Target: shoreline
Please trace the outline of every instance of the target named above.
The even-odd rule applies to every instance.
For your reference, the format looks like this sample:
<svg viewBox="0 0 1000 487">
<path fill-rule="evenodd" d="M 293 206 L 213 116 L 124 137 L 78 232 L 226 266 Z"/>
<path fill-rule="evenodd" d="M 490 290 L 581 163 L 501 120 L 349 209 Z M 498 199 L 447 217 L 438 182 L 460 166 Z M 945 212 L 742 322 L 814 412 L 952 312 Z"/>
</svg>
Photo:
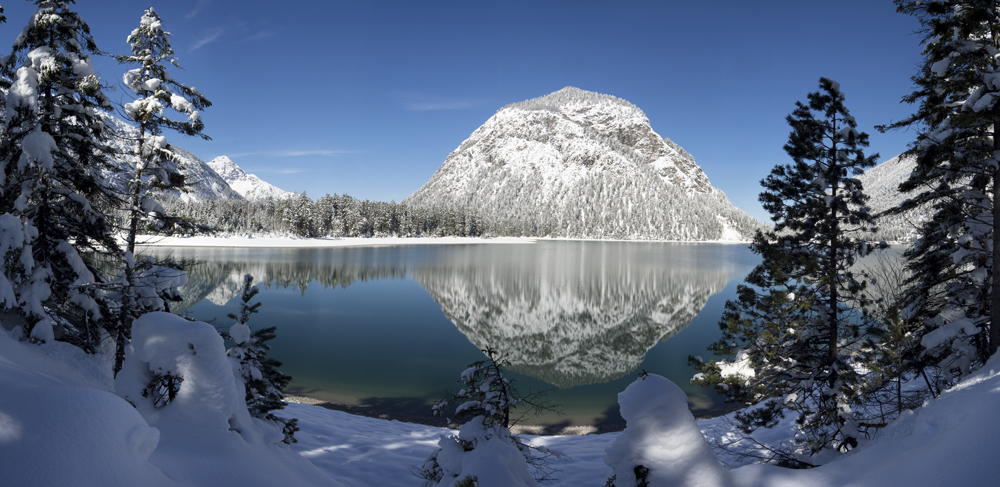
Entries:
<svg viewBox="0 0 1000 487">
<path fill-rule="evenodd" d="M 541 237 L 332 237 L 310 238 L 266 236 L 226 236 L 222 237 L 200 236 L 168 237 L 142 235 L 137 238 L 136 245 L 142 247 L 194 247 L 217 248 L 326 248 L 431 245 L 505 244 L 533 244 L 543 241 L 652 243 L 695 244 L 732 244 L 747 245 L 751 242 L 727 240 L 701 241 L 647 240 L 563 238 Z"/>
<path fill-rule="evenodd" d="M 461 424 L 448 421 L 444 418 L 423 416 L 365 406 L 348 405 L 299 395 L 285 395 L 284 402 L 310 405 L 343 412 L 356 416 L 380 419 L 405 423 L 417 424 L 458 430 Z M 563 424 L 545 425 L 514 425 L 509 428 L 513 434 L 544 436 L 580 436 L 624 431 L 626 422 L 593 425 L 567 425 Z M 693 416 L 697 422 L 723 416 L 741 408 L 737 406 L 727 404 Z"/>
</svg>

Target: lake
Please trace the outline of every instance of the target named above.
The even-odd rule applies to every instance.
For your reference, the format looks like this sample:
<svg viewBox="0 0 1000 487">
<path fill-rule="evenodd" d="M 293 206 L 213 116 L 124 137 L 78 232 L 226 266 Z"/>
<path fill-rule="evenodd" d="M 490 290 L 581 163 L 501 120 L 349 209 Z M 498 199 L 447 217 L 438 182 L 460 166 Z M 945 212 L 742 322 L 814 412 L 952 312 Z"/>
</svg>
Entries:
<svg viewBox="0 0 1000 487">
<path fill-rule="evenodd" d="M 459 388 L 458 375 L 471 363 L 485 358 L 480 350 L 489 346 L 508 354 L 512 377 L 522 392 L 550 389 L 547 400 L 560 406 L 565 416 L 545 415 L 536 421 L 550 425 L 595 425 L 621 422 L 616 396 L 644 370 L 669 377 L 686 391 L 694 414 L 706 414 L 724 405 L 714 391 L 687 384 L 694 371 L 686 362 L 689 355 L 709 356 L 705 347 L 719 338 L 718 321 L 727 299 L 734 299 L 736 286 L 759 260 L 744 245 L 540 240 L 536 243 L 512 244 L 422 245 L 304 249 L 217 248 L 145 248 L 143 254 L 197 261 L 188 269 L 189 282 L 182 290 L 186 300 L 174 309 L 227 331 L 232 321 L 225 316 L 236 311 L 243 274 L 252 274 L 261 291 L 255 299 L 263 304 L 249 322 L 252 329 L 277 325 L 270 355 L 284 363 L 282 370 L 294 378 L 285 392 L 333 402 L 430 417 L 430 406 Z"/>
</svg>

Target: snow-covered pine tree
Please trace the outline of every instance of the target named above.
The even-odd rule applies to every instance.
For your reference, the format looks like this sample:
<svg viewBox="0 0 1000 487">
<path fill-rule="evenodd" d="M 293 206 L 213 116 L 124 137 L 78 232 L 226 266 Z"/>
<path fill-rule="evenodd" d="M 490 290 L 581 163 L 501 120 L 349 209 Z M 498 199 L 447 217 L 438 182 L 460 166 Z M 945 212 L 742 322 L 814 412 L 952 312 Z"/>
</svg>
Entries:
<svg viewBox="0 0 1000 487">
<path fill-rule="evenodd" d="M 946 369 L 967 374 L 975 361 L 981 362 L 996 353 L 1000 339 L 1000 275 L 992 267 L 1000 257 L 1000 237 L 993 228 L 1000 213 L 1000 139 L 996 132 L 1000 122 L 1000 67 L 1000 2 L 993 0 L 896 0 L 897 11 L 917 17 L 923 27 L 924 60 L 913 79 L 917 88 L 902 100 L 918 106 L 910 117 L 880 129 L 915 128 L 918 135 L 908 151 L 917 157 L 917 168 L 900 187 L 901 191 L 918 190 L 918 195 L 901 205 L 900 212 L 931 204 L 937 212 L 921 227 L 921 238 L 905 253 L 916 284 L 909 308 L 920 313 L 913 318 L 922 325 L 917 333 L 928 356 Z"/>
<path fill-rule="evenodd" d="M 505 355 L 491 348 L 482 350 L 488 359 L 473 363 L 461 374 L 459 382 L 464 386 L 462 390 L 432 407 L 434 415 L 443 415 L 449 403 L 460 402 L 455 411 L 455 419 L 469 418 L 455 436 L 442 436 L 439 442 L 440 449 L 433 452 L 420 467 L 410 467 L 415 474 L 425 479 L 424 487 L 451 485 L 470 476 L 489 474 L 489 485 L 536 487 L 538 481 L 549 478 L 552 470 L 548 465 L 550 459 L 567 459 L 562 452 L 529 445 L 510 431 L 511 411 L 522 403 L 534 411 L 552 409 L 539 401 L 540 394 L 519 395 L 512 382 L 504 376 L 504 369 L 510 365 Z M 477 455 L 484 460 L 463 462 L 463 457 L 475 455 L 475 449 L 489 452 L 488 456 Z"/>
<path fill-rule="evenodd" d="M 868 245 L 854 236 L 875 225 L 864 204 L 867 199 L 858 180 L 851 177 L 874 165 L 878 155 L 866 156 L 863 151 L 869 141 L 847 109 L 838 83 L 821 77 L 819 91 L 808 94 L 808 104 L 799 103 L 787 118 L 792 130 L 785 148 L 794 164 L 776 166 L 762 184 L 761 202 L 776 223 L 775 230 L 757 233 L 751 248 L 764 259 L 738 288 L 738 300 L 728 302 L 720 324 L 724 337 L 709 348 L 721 356 L 737 357 L 734 362 L 716 361 L 705 363 L 693 360 L 702 371 L 693 382 L 714 386 L 730 400 L 757 406 L 737 415 L 744 431 L 774 426 L 785 410 L 797 412 L 797 440 L 810 455 L 828 448 L 844 451 L 856 445 L 860 434 L 851 408 L 858 379 L 850 361 L 850 347 L 861 339 L 859 310 L 846 304 L 864 307 L 863 282 L 849 270 L 856 257 L 865 253 Z"/>
<path fill-rule="evenodd" d="M 132 320 L 149 311 L 169 311 L 166 304 L 176 293 L 174 286 L 156 286 L 157 278 L 165 273 L 164 279 L 174 279 L 177 272 L 170 272 L 170 266 L 145 259 L 135 260 L 135 245 L 140 223 L 159 230 L 179 220 L 165 214 L 164 208 L 153 198 L 152 191 L 158 189 L 183 189 L 185 183 L 163 131 L 168 129 L 187 135 L 209 139 L 202 132 L 204 127 L 199 111 L 211 106 L 211 102 L 194 88 L 177 82 L 167 71 L 166 63 L 179 67 L 169 40 L 170 33 L 164 30 L 162 21 L 153 8 L 148 8 L 140 19 L 140 24 L 127 38 L 132 54 L 118 57 L 120 63 L 136 67 L 127 71 L 123 77 L 124 86 L 134 93 L 135 99 L 123 106 L 125 118 L 138 128 L 138 139 L 126 144 L 135 147 L 135 153 L 124 159 L 134 161 L 124 200 L 126 204 L 126 244 L 116 341 L 115 375 L 121 369 Z M 173 120 L 163 113 L 168 107 L 184 116 L 185 120 Z M 140 295 L 149 294 L 149 283 L 154 284 L 153 291 L 163 299 L 143 299 Z"/>
<path fill-rule="evenodd" d="M 110 324 L 110 303 L 102 288 L 107 282 L 90 259 L 103 254 L 116 258 L 120 251 L 103 209 L 114 207 L 117 197 L 94 175 L 107 166 L 109 153 L 101 114 L 112 108 L 100 79 L 95 74 L 89 53 L 99 52 L 86 22 L 69 7 L 69 1 L 36 0 L 37 9 L 15 42 L 10 56 L 3 61 L 2 75 L 12 81 L 4 100 L 5 129 L 0 138 L 0 212 L 3 216 L 4 278 L 10 286 L 4 294 L 5 306 L 17 308 L 23 337 L 42 342 L 58 338 L 75 343 L 88 352 L 96 351 L 100 337 L 99 327 Z"/>
<path fill-rule="evenodd" d="M 236 367 L 246 389 L 246 403 L 252 416 L 267 421 L 273 422 L 280 426 L 284 434 L 283 443 L 290 444 L 296 442 L 294 435 L 298 430 L 297 419 L 287 419 L 276 416 L 272 412 L 284 408 L 285 404 L 282 391 L 292 378 L 280 372 L 281 362 L 266 355 L 270 348 L 266 342 L 276 338 L 274 326 L 252 331 L 247 323 L 251 315 L 256 313 L 261 303 L 250 304 L 251 300 L 258 294 L 259 290 L 253 283 L 253 277 L 247 273 L 244 278 L 238 313 L 227 315 L 236 322 L 223 336 L 233 341 L 235 345 L 227 351 L 227 355 L 236 362 Z"/>
</svg>

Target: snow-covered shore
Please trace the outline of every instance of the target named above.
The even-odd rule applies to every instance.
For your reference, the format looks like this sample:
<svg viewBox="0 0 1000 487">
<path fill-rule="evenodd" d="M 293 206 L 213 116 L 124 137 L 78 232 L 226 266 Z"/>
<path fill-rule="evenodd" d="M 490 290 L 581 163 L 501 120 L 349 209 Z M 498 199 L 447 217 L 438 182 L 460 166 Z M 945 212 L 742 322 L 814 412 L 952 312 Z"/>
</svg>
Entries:
<svg viewBox="0 0 1000 487">
<path fill-rule="evenodd" d="M 996 485 L 1000 476 L 1000 464 L 993 460 L 997 451 L 995 434 L 1000 428 L 995 406 L 1000 399 L 1000 360 L 994 359 L 982 370 L 965 379 L 962 383 L 916 411 L 911 411 L 855 450 L 828 464 L 809 470 L 794 470 L 762 465 L 748 465 L 730 470 L 732 485 L 739 487 L 784 487 L 885 486 L 936 487 L 946 485 Z M 288 415 L 298 417 L 302 430 L 293 449 L 336 478 L 349 485 L 402 487 L 419 485 L 420 480 L 410 473 L 408 465 L 418 465 L 436 448 L 440 435 L 455 433 L 446 429 L 357 416 L 301 404 L 290 404 L 286 410 Z M 601 486 L 612 471 L 604 462 L 605 450 L 623 433 L 608 433 L 595 435 L 530 437 L 533 444 L 563 451 L 572 460 L 555 466 L 562 471 L 555 476 L 563 486 Z M 718 438 L 725 425 L 723 417 L 697 422 L 698 426 L 710 441 Z M 772 440 L 789 431 L 769 431 Z M 738 466 L 736 458 L 721 456 L 722 460 Z"/>
<path fill-rule="evenodd" d="M 304 238 L 269 236 L 190 236 L 177 237 L 139 236 L 136 243 L 141 246 L 170 247 L 212 247 L 235 248 L 322 248 L 421 245 L 495 244 L 532 244 L 542 241 L 579 241 L 612 242 L 718 244 L 747 244 L 748 242 L 736 240 L 722 240 L 698 242 L 683 242 L 652 240 L 601 240 L 531 237 L 379 237 Z"/>
</svg>

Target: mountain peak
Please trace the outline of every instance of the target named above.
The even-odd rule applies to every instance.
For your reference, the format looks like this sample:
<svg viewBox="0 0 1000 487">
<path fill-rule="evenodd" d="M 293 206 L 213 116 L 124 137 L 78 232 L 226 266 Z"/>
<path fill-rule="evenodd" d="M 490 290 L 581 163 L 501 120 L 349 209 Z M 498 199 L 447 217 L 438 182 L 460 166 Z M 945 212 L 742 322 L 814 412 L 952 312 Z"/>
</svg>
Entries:
<svg viewBox="0 0 1000 487">
<path fill-rule="evenodd" d="M 227 182 L 232 189 L 248 200 L 261 200 L 270 197 L 276 199 L 282 199 L 290 197 L 293 193 L 283 190 L 264 181 L 252 174 L 247 173 L 228 157 L 223 155 L 217 157 L 206 163 L 215 172 Z"/>
<path fill-rule="evenodd" d="M 507 105 L 501 109 L 542 110 L 560 112 L 568 108 L 583 106 L 590 106 L 604 104 L 615 105 L 638 111 L 644 119 L 646 117 L 639 108 L 627 101 L 611 95 L 588 91 L 572 86 L 567 86 L 555 92 L 539 97 Z"/>
</svg>

